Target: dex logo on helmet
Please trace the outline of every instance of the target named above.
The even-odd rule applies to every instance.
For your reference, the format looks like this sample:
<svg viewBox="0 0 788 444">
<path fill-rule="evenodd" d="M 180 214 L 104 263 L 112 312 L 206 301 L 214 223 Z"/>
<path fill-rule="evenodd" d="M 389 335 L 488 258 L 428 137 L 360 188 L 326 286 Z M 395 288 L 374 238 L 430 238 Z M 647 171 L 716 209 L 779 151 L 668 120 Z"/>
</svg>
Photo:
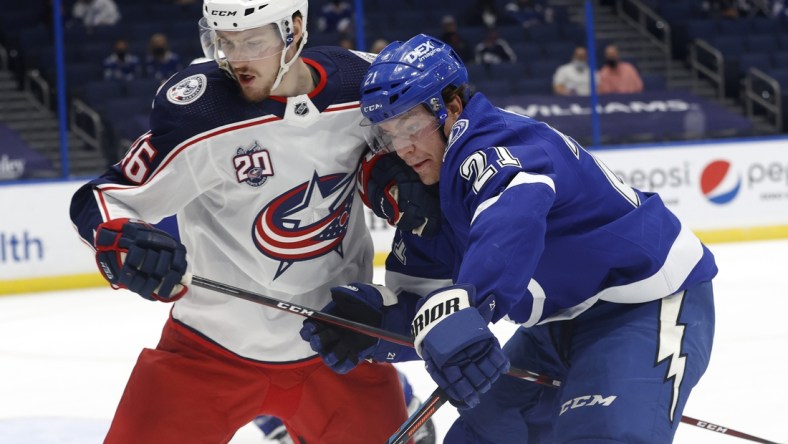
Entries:
<svg viewBox="0 0 788 444">
<path fill-rule="evenodd" d="M 404 56 L 403 60 L 408 63 L 413 63 L 417 61 L 422 61 L 437 51 L 437 49 L 432 41 L 427 41 L 417 46 L 414 50 L 413 50 Z"/>
</svg>

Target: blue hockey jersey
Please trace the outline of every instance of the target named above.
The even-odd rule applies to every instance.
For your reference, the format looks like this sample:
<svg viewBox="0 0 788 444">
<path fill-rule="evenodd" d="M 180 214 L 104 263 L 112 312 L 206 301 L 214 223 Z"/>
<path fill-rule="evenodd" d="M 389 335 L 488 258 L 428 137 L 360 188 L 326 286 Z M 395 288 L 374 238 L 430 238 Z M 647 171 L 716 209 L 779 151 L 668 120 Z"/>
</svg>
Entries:
<svg viewBox="0 0 788 444">
<path fill-rule="evenodd" d="M 666 207 L 658 195 L 630 188 L 601 162 L 572 139 L 541 122 L 494 107 L 482 94 L 475 94 L 451 129 L 440 177 L 440 195 L 446 230 L 455 248 L 453 279 L 456 283 L 469 283 L 476 287 L 478 301 L 494 293 L 496 304 L 493 322 L 505 317 L 527 327 L 542 322 L 574 318 L 599 300 L 620 303 L 637 303 L 659 299 L 714 277 L 717 271 L 712 253 Z"/>
</svg>

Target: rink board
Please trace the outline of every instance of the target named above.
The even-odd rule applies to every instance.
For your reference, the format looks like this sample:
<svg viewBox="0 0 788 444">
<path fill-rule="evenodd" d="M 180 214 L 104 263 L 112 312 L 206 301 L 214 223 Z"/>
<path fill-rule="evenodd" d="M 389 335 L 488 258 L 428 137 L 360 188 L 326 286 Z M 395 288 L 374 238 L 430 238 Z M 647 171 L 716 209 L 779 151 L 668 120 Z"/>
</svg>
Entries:
<svg viewBox="0 0 788 444">
<path fill-rule="evenodd" d="M 645 191 L 658 192 L 669 207 L 707 243 L 788 237 L 788 138 L 753 140 L 712 143 L 626 147 L 593 151 L 595 155 L 627 183 Z M 0 185 L 0 203 L 2 207 L 0 223 L 0 294 L 75 288 L 105 284 L 97 272 L 92 250 L 80 240 L 68 216 L 70 198 L 83 182 L 79 181 Z M 390 227 L 367 211 L 367 220 L 374 236 L 376 265 L 382 265 L 393 231 Z"/>
</svg>

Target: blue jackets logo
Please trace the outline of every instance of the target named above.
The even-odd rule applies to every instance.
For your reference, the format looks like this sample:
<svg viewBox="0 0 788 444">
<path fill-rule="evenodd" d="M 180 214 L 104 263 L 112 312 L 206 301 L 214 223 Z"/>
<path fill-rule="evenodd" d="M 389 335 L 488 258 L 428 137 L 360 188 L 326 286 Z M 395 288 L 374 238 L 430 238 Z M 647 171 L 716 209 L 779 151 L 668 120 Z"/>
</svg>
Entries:
<svg viewBox="0 0 788 444">
<path fill-rule="evenodd" d="M 256 217 L 253 229 L 253 239 L 257 248 L 265 255 L 280 262 L 275 278 L 279 277 L 295 262 L 311 260 L 335 251 L 342 256 L 342 242 L 347 232 L 355 190 L 355 174 L 336 174 L 320 176 L 315 172 L 311 180 L 303 183 L 273 199 Z"/>
<path fill-rule="evenodd" d="M 179 105 L 186 105 L 199 99 L 206 90 L 207 82 L 205 75 L 201 74 L 197 74 L 182 80 L 167 90 L 167 99 L 172 103 Z"/>
</svg>

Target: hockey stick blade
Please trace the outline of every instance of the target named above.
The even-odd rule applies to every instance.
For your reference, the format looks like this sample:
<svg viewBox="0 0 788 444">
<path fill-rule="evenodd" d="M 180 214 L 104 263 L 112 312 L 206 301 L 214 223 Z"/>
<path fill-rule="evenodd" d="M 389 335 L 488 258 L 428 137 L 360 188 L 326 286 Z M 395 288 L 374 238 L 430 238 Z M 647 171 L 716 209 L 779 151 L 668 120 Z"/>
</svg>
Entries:
<svg viewBox="0 0 788 444">
<path fill-rule="evenodd" d="M 682 423 L 688 424 L 711 431 L 732 436 L 751 441 L 766 444 L 781 444 L 774 441 L 771 441 L 760 438 L 738 431 L 725 427 L 716 424 L 710 423 L 689 417 L 684 416 L 680 419 Z"/>
<path fill-rule="evenodd" d="M 387 444 L 405 444 L 414 436 L 421 426 L 425 424 L 449 398 L 439 386 L 430 396 L 407 420 L 387 442 Z"/>
</svg>

